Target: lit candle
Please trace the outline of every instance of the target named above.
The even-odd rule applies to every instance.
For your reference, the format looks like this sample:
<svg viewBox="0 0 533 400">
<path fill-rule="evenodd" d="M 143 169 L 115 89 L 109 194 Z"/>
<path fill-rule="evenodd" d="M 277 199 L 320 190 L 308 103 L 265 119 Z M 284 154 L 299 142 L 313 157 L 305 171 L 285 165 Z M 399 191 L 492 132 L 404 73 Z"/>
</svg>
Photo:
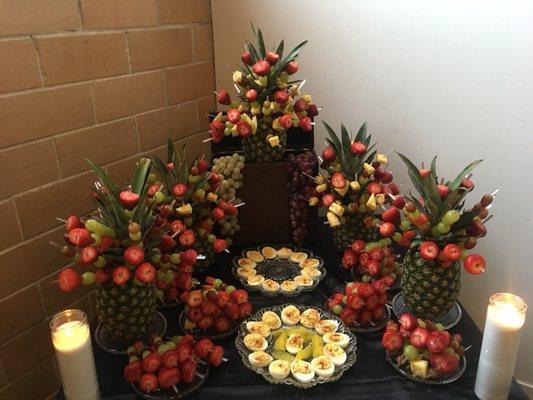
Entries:
<svg viewBox="0 0 533 400">
<path fill-rule="evenodd" d="M 489 302 L 475 386 L 475 393 L 481 400 L 507 400 L 514 371 L 522 327 L 524 323 L 527 306 L 521 298 L 515 295 L 507 293 L 500 293 L 492 296 Z"/>
<path fill-rule="evenodd" d="M 50 324 L 52 339 L 54 345 L 62 383 L 64 395 L 67 400 L 97 400 L 100 398 L 95 366 L 91 343 L 90 331 L 86 314 L 79 310 L 66 310 L 55 315 Z"/>
</svg>

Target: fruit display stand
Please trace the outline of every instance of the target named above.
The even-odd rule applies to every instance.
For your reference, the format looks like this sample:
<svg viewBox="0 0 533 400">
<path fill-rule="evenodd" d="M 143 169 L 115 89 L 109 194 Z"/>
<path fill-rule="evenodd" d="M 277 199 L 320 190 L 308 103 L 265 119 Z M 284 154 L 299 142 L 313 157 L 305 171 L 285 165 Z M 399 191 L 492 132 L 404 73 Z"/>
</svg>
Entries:
<svg viewBox="0 0 533 400">
<path fill-rule="evenodd" d="M 357 334 L 357 362 L 353 367 L 347 370 L 337 382 L 320 385 L 307 389 L 300 389 L 283 385 L 274 385 L 266 383 L 262 377 L 245 367 L 235 346 L 235 337 L 231 336 L 216 342 L 224 347 L 226 357 L 229 361 L 212 371 L 195 397 L 208 400 L 225 398 L 246 399 L 265 397 L 275 399 L 315 399 L 338 398 L 379 399 L 383 398 L 396 399 L 467 399 L 474 398 L 474 384 L 481 344 L 482 334 L 465 311 L 459 323 L 450 331 L 462 333 L 464 342 L 472 346 L 466 353 L 467 367 L 463 376 L 455 382 L 440 386 L 430 386 L 412 381 L 398 373 L 388 362 L 381 344 L 382 331 L 366 335 Z M 339 257 L 333 248 L 331 238 L 326 228 L 320 220 L 316 245 L 309 248 L 325 260 L 328 274 L 315 291 L 290 300 L 291 302 L 310 306 L 321 307 L 330 295 L 341 288 L 344 282 L 337 276 Z M 102 400 L 132 400 L 137 398 L 130 386 L 122 377 L 126 357 L 107 354 L 94 345 L 94 352 Z M 231 273 L 231 259 L 243 249 L 235 246 L 230 254 L 223 253 L 218 256 L 211 272 L 229 284 L 240 286 Z M 250 292 L 250 298 L 255 310 L 287 302 L 286 298 L 269 298 Z M 181 309 L 163 310 L 169 324 L 167 332 L 172 335 L 177 330 L 177 318 Z M 527 399 L 517 383 L 513 382 L 509 399 Z M 56 400 L 64 400 L 63 394 L 59 393 Z"/>
</svg>

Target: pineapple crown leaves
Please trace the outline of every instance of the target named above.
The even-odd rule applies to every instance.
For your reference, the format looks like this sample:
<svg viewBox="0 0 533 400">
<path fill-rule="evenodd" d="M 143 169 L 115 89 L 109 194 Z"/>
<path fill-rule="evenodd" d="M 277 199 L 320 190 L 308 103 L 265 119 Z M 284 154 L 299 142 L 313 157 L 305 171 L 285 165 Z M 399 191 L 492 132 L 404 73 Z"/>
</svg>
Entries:
<svg viewBox="0 0 533 400">
<path fill-rule="evenodd" d="M 453 181 L 446 182 L 446 186 L 450 189 L 450 192 L 443 200 L 438 191 L 437 184 L 438 186 L 436 163 L 437 155 L 433 158 L 429 174 L 424 177 L 422 177 L 418 168 L 411 160 L 404 155 L 397 152 L 398 155 L 407 166 L 410 180 L 424 202 L 420 202 L 416 197 L 410 195 L 406 197 L 415 204 L 416 208 L 427 215 L 432 226 L 436 225 L 447 211 L 452 210 L 462 211 L 464 204 L 464 199 L 471 190 L 461 187 L 461 181 L 483 160 L 476 160 L 466 166 L 456 177 Z M 460 219 L 452 226 L 452 230 L 456 232 L 468 226 L 476 216 L 477 212 L 465 211 L 460 215 Z"/>
<path fill-rule="evenodd" d="M 356 155 L 351 152 L 351 145 L 353 141 L 350 139 L 350 135 L 345 126 L 341 123 L 341 138 L 339 138 L 331 126 L 323 120 L 323 123 L 329 136 L 325 140 L 335 151 L 340 163 L 342 172 L 348 177 L 354 180 L 363 167 L 364 163 L 371 163 L 376 154 L 375 147 L 377 143 L 371 144 L 372 135 L 367 135 L 367 122 L 363 123 L 355 136 L 354 140 L 363 143 L 368 148 L 364 155 Z M 334 173 L 336 171 L 329 171 L 330 173 Z"/>
<path fill-rule="evenodd" d="M 150 160 L 146 158 L 142 158 L 137 164 L 135 169 L 129 186 L 130 190 L 140 196 L 137 206 L 132 210 L 126 210 L 121 203 L 119 197 L 121 190 L 119 186 L 110 178 L 108 174 L 97 165 L 87 159 L 86 160 L 96 174 L 100 184 L 96 184 L 92 189 L 96 195 L 95 198 L 101 217 L 95 216 L 98 221 L 114 229 L 119 238 L 128 238 L 128 226 L 130 221 L 134 221 L 140 224 L 142 232 L 147 233 L 153 224 L 155 219 L 154 210 L 154 205 L 148 205 L 146 201 L 148 188 L 147 181 L 151 168 L 151 164 Z"/>
</svg>

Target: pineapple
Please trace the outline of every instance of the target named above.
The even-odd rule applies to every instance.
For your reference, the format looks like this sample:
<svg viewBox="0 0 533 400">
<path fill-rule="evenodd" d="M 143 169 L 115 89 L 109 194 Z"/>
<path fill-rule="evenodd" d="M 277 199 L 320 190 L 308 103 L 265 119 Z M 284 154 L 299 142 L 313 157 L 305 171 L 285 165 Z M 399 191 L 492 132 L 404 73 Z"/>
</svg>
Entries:
<svg viewBox="0 0 533 400">
<path fill-rule="evenodd" d="M 342 223 L 336 228 L 332 229 L 333 237 L 333 241 L 336 248 L 340 253 L 349 247 L 354 240 L 360 239 L 366 242 L 376 242 L 379 238 L 379 234 L 375 227 L 367 227 L 364 222 L 365 215 L 355 214 L 345 214 L 344 223 Z"/>
<path fill-rule="evenodd" d="M 286 147 L 286 140 L 287 132 L 282 132 L 278 133 L 279 141 L 279 145 L 273 146 L 267 139 L 268 133 L 261 130 L 258 130 L 256 134 L 242 139 L 242 143 L 243 151 L 246 161 L 250 163 L 263 163 L 280 162 L 282 159 L 284 151 Z"/>
<path fill-rule="evenodd" d="M 460 289 L 461 265 L 460 261 L 464 258 L 465 268 L 468 272 L 469 255 L 465 258 L 465 250 L 470 249 L 475 245 L 476 237 L 482 236 L 486 233 L 482 220 L 488 216 L 487 204 L 482 201 L 469 210 L 464 210 L 464 199 L 474 186 L 468 175 L 481 160 L 473 161 L 452 181 L 438 183 L 436 171 L 436 156 L 432 161 L 430 169 L 419 169 L 404 155 L 398 154 L 407 166 L 410 178 L 420 197 L 410 195 L 406 196 L 407 202 L 404 207 L 401 225 L 404 234 L 397 232 L 392 237 L 397 243 L 409 248 L 404 260 L 404 272 L 401 278 L 401 287 L 406 303 L 417 316 L 434 320 L 443 317 L 453 306 L 459 294 Z"/>
</svg>

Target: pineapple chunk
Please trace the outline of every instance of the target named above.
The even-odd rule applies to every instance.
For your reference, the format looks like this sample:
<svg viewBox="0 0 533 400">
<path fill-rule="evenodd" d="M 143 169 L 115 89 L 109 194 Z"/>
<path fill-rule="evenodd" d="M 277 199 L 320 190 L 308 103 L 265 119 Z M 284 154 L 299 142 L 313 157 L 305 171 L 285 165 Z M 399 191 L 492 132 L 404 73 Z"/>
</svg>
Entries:
<svg viewBox="0 0 533 400">
<path fill-rule="evenodd" d="M 254 114 L 254 117 L 252 118 L 250 123 L 252 127 L 252 133 L 255 134 L 256 134 L 258 125 L 257 120 L 257 118 Z"/>
<path fill-rule="evenodd" d="M 214 119 L 214 120 L 219 121 L 221 121 L 223 116 L 223 113 L 221 112 L 219 112 L 215 118 Z"/>
<path fill-rule="evenodd" d="M 385 201 L 385 195 L 383 193 L 379 193 L 381 194 L 376 195 L 376 200 L 377 204 L 383 204 Z"/>
<path fill-rule="evenodd" d="M 176 212 L 180 215 L 191 215 L 193 210 L 192 211 L 192 207 L 190 203 L 188 203 L 182 206 L 177 208 L 176 207 Z"/>
<path fill-rule="evenodd" d="M 386 164 L 388 163 L 388 159 L 387 159 L 386 155 L 381 154 L 377 154 L 376 160 L 381 164 Z"/>
<path fill-rule="evenodd" d="M 366 208 L 372 211 L 373 211 L 377 208 L 375 195 L 372 193 L 368 200 L 366 204 Z"/>
<path fill-rule="evenodd" d="M 281 131 L 285 129 L 279 124 L 279 118 L 275 118 L 272 124 L 272 128 L 277 131 Z"/>
<path fill-rule="evenodd" d="M 370 174 L 374 173 L 375 169 L 373 166 L 367 163 L 364 163 L 363 167 L 365 171 L 368 175 L 372 175 Z"/>
<path fill-rule="evenodd" d="M 419 376 L 423 378 L 426 378 L 428 374 L 428 361 L 426 360 L 419 360 L 417 361 L 411 361 L 410 364 L 411 374 L 414 376 Z"/>
<path fill-rule="evenodd" d="M 187 319 L 186 318 L 184 326 L 185 330 L 192 330 L 196 328 L 196 323 L 193 322 Z"/>
<path fill-rule="evenodd" d="M 350 182 L 350 188 L 354 191 L 356 192 L 360 190 L 361 188 L 361 186 L 359 182 L 355 180 L 355 181 Z"/>
<path fill-rule="evenodd" d="M 342 216 L 345 210 L 345 208 L 340 204 L 336 202 L 333 202 L 329 208 L 329 211 L 334 214 L 340 217 L 341 216 Z"/>
<path fill-rule="evenodd" d="M 278 136 L 270 136 L 268 139 L 269 142 L 272 147 L 280 146 L 280 141 Z"/>
<path fill-rule="evenodd" d="M 335 227 L 340 225 L 340 221 L 338 217 L 334 214 L 330 212 L 327 213 L 327 218 L 329 223 L 331 227 Z"/>
<path fill-rule="evenodd" d="M 315 178 L 315 182 L 318 184 L 322 184 L 326 182 L 325 178 L 321 175 L 317 175 Z"/>
<path fill-rule="evenodd" d="M 210 192 L 207 195 L 207 199 L 212 202 L 216 202 L 218 198 L 218 195 L 216 193 Z"/>
<path fill-rule="evenodd" d="M 315 206 L 317 205 L 319 201 L 318 197 L 311 197 L 309 200 L 309 206 Z"/>
<path fill-rule="evenodd" d="M 317 193 L 319 193 L 324 192 L 327 188 L 327 184 L 325 183 L 323 184 L 317 185 L 316 189 Z"/>
<path fill-rule="evenodd" d="M 335 188 L 335 189 L 341 196 L 345 196 L 349 188 L 349 185 L 347 184 L 342 188 Z"/>
</svg>

